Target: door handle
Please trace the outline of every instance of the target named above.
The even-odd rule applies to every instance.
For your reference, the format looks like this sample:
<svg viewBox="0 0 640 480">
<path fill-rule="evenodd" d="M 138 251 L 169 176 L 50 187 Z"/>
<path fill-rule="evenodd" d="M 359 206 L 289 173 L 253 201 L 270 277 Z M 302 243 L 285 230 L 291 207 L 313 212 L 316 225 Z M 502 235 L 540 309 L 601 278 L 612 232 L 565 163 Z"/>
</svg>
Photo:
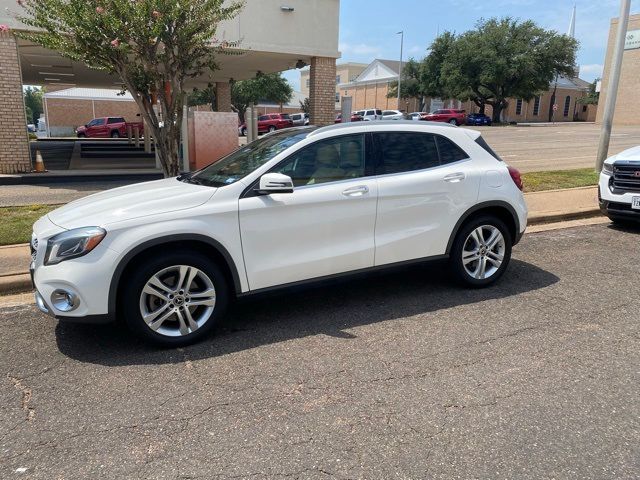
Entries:
<svg viewBox="0 0 640 480">
<path fill-rule="evenodd" d="M 362 186 L 357 186 L 349 188 L 343 191 L 342 193 L 344 196 L 353 197 L 357 197 L 362 196 L 368 193 L 369 192 L 369 188 L 365 185 L 360 185 Z"/>
<path fill-rule="evenodd" d="M 444 181 L 452 183 L 456 183 L 461 181 L 465 179 L 465 174 L 462 172 L 458 172 L 450 174 L 449 174 L 444 177 Z"/>
</svg>

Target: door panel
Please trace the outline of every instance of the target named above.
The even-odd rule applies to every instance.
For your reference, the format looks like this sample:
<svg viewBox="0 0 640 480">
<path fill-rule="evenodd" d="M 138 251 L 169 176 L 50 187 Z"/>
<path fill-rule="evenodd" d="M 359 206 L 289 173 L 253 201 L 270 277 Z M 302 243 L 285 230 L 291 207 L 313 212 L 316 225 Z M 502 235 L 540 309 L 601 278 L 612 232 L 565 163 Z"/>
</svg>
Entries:
<svg viewBox="0 0 640 480">
<path fill-rule="evenodd" d="M 244 258 L 251 290 L 289 283 L 374 266 L 374 232 L 377 196 L 376 181 L 370 178 L 297 187 L 292 194 L 274 194 L 239 199 L 240 225 Z"/>
<path fill-rule="evenodd" d="M 379 265 L 444 254 L 451 233 L 460 216 L 469 208 L 476 203 L 480 181 L 480 174 L 473 166 L 470 159 L 442 165 L 437 159 L 435 165 L 421 170 L 417 169 L 419 163 L 407 164 L 417 170 L 378 176 L 378 205 L 375 238 L 376 247 L 375 264 Z M 420 149 L 416 141 L 409 142 L 417 156 Z"/>
<path fill-rule="evenodd" d="M 374 231 L 376 218 L 377 186 L 376 179 L 369 175 L 365 163 L 365 135 L 343 135 L 315 142 L 291 155 L 271 171 L 291 176 L 295 188 L 293 193 L 250 196 L 239 199 L 240 225 L 247 276 L 252 290 L 370 267 L 374 264 Z"/>
</svg>

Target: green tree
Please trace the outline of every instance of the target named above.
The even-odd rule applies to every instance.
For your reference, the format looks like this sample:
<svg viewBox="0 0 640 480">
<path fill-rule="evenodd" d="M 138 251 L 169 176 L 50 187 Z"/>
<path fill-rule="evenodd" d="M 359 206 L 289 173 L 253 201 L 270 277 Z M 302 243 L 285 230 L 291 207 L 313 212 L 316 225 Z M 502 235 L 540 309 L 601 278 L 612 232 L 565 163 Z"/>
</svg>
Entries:
<svg viewBox="0 0 640 480">
<path fill-rule="evenodd" d="M 481 107 L 486 104 L 493 106 L 493 122 L 500 122 L 501 113 L 508 105 L 508 98 L 521 98 L 529 100 L 541 92 L 547 90 L 557 75 L 575 75 L 575 57 L 578 43 L 574 38 L 541 28 L 531 21 L 520 22 L 509 17 L 501 19 L 492 19 L 479 22 L 475 29 L 456 37 L 449 47 L 441 63 L 439 81 L 448 95 L 461 100 L 472 100 Z"/>
<path fill-rule="evenodd" d="M 119 77 L 125 87 L 132 95 L 154 137 L 165 176 L 176 176 L 179 171 L 178 153 L 182 119 L 182 109 L 185 99 L 185 81 L 190 77 L 199 77 L 216 69 L 216 54 L 229 51 L 227 47 L 238 45 L 216 41 L 215 35 L 218 24 L 237 15 L 243 4 L 239 1 L 211 0 L 94 0 L 19 0 L 26 13 L 18 19 L 36 30 L 17 34 L 39 45 L 57 51 L 63 56 Z M 162 115 L 157 114 L 154 108 L 156 98 Z"/>
<path fill-rule="evenodd" d="M 43 91 L 36 87 L 28 87 L 24 89 L 24 95 L 25 109 L 27 113 L 27 123 L 32 123 L 37 125 L 37 122 L 43 112 Z"/>
<path fill-rule="evenodd" d="M 284 77 L 280 73 L 266 74 L 260 72 L 253 78 L 234 82 L 231 91 L 231 102 L 233 107 L 238 114 L 241 122 L 244 122 L 244 113 L 251 103 L 257 104 L 260 100 L 282 104 L 289 102 L 293 93 L 293 89 Z"/>
<path fill-rule="evenodd" d="M 414 59 L 413 58 L 408 60 L 406 64 L 403 67 L 401 89 L 401 98 L 419 98 L 421 101 L 420 109 L 423 109 L 425 98 L 424 85 L 421 78 L 422 72 L 422 64 Z M 398 82 L 396 81 L 390 83 L 387 95 L 388 98 L 397 98 L 398 94 Z"/>
<path fill-rule="evenodd" d="M 188 106 L 210 105 L 213 111 L 216 107 L 216 99 L 214 86 L 210 84 L 206 88 L 202 89 L 194 88 L 192 92 L 187 95 L 187 102 Z"/>
<path fill-rule="evenodd" d="M 300 107 L 303 112 L 307 114 L 310 114 L 311 109 L 310 106 L 310 101 L 308 97 L 307 96 L 304 100 L 299 102 L 300 103 Z"/>
<path fill-rule="evenodd" d="M 596 91 L 597 84 L 600 80 L 600 78 L 596 78 L 589 86 L 588 92 L 586 96 L 578 100 L 579 103 L 586 104 L 593 104 L 597 105 L 599 100 L 599 92 Z"/>
</svg>

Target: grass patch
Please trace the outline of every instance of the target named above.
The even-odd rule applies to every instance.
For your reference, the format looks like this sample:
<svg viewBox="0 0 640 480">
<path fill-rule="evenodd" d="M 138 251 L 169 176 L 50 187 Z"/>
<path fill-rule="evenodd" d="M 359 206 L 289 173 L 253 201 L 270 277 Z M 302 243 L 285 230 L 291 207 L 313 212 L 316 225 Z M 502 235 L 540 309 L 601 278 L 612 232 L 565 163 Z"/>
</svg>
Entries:
<svg viewBox="0 0 640 480">
<path fill-rule="evenodd" d="M 593 168 L 584 168 L 582 169 L 552 171 L 532 172 L 522 174 L 525 192 L 532 192 L 557 189 L 591 186 L 597 185 L 599 174 L 595 172 Z"/>
<path fill-rule="evenodd" d="M 58 205 L 33 205 L 29 206 L 0 207 L 0 245 L 7 245 L 30 242 L 33 223 L 41 217 L 56 208 L 58 208 Z"/>
</svg>

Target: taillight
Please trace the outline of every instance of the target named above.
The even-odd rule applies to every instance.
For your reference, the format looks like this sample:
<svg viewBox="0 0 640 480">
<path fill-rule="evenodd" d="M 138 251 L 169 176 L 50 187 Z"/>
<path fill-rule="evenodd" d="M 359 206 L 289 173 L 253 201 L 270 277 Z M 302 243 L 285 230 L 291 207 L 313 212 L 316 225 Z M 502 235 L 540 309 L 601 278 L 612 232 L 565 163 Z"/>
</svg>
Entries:
<svg viewBox="0 0 640 480">
<path fill-rule="evenodd" d="M 517 187 L 517 188 L 522 191 L 523 189 L 523 184 L 521 176 L 519 170 L 514 167 L 510 166 L 507 167 L 512 180 Z"/>
</svg>

